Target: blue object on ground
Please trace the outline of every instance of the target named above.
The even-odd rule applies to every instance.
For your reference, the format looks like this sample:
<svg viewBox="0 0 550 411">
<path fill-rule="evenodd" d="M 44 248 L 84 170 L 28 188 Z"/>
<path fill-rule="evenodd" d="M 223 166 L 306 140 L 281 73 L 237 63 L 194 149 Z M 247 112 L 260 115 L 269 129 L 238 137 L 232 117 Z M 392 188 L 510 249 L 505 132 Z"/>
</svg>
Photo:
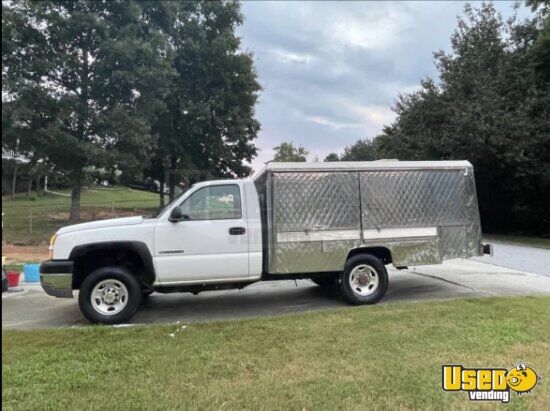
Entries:
<svg viewBox="0 0 550 411">
<path fill-rule="evenodd" d="M 23 268 L 24 272 L 24 278 L 25 282 L 38 282 L 40 281 L 39 270 L 39 264 L 25 264 Z"/>
</svg>

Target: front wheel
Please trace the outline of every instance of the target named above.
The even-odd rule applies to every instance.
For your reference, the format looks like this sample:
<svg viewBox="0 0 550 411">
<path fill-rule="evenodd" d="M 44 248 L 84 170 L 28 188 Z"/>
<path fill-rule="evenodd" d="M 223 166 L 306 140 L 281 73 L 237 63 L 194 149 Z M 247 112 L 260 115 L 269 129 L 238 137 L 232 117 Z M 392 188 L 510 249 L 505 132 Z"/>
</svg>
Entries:
<svg viewBox="0 0 550 411">
<path fill-rule="evenodd" d="M 349 303 L 354 305 L 367 304 L 373 304 L 379 301 L 385 295 L 388 285 L 388 277 L 386 269 L 383 263 L 377 258 L 371 255 L 358 255 L 353 257 L 348 260 L 341 278 L 341 290 L 344 297 Z"/>
<path fill-rule="evenodd" d="M 79 307 L 84 316 L 92 323 L 111 324 L 116 324 L 126 321 L 132 317 L 137 310 L 142 298 L 142 289 L 137 279 L 124 267 L 112 266 L 97 269 L 87 276 L 81 284 L 79 296 Z"/>
</svg>

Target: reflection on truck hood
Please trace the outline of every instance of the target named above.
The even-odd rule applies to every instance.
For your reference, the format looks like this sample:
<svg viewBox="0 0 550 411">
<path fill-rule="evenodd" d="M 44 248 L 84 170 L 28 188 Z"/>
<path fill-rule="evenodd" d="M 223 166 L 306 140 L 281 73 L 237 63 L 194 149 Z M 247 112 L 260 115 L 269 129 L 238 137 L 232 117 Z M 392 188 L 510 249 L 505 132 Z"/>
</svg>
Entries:
<svg viewBox="0 0 550 411">
<path fill-rule="evenodd" d="M 72 232 L 79 231 L 101 228 L 114 227 L 119 226 L 134 225 L 141 224 L 145 219 L 141 216 L 136 216 L 134 217 L 129 217 L 110 219 L 78 224 L 66 226 L 59 229 L 57 233 L 58 235 Z"/>
</svg>

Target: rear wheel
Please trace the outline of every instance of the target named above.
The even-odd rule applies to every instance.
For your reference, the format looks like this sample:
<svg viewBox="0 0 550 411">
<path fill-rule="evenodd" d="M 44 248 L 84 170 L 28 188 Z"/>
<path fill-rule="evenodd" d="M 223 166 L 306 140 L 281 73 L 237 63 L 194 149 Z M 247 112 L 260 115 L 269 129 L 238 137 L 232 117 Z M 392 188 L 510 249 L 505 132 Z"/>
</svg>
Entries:
<svg viewBox="0 0 550 411">
<path fill-rule="evenodd" d="M 373 304 L 379 301 L 385 295 L 388 285 L 388 277 L 386 269 L 383 263 L 377 258 L 371 255 L 365 254 L 354 256 L 348 260 L 341 278 L 341 290 L 344 297 L 350 304 L 358 305 L 363 304 Z"/>
<path fill-rule="evenodd" d="M 126 321 L 134 315 L 142 299 L 142 289 L 137 279 L 124 267 L 112 266 L 97 269 L 85 278 L 80 287 L 79 300 L 79 306 L 84 316 L 92 323 L 115 324 Z"/>
</svg>

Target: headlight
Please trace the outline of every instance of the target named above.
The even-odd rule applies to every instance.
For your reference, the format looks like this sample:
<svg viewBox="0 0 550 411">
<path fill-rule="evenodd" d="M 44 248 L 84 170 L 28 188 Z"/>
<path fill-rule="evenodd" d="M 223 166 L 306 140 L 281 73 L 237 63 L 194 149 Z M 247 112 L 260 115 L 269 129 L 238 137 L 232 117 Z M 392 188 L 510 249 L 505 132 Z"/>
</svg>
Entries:
<svg viewBox="0 0 550 411">
<path fill-rule="evenodd" d="M 56 235 L 58 234 L 54 234 L 51 238 L 50 240 L 49 249 L 49 258 L 50 260 L 53 259 L 53 251 L 55 242 L 58 236 Z"/>
</svg>

